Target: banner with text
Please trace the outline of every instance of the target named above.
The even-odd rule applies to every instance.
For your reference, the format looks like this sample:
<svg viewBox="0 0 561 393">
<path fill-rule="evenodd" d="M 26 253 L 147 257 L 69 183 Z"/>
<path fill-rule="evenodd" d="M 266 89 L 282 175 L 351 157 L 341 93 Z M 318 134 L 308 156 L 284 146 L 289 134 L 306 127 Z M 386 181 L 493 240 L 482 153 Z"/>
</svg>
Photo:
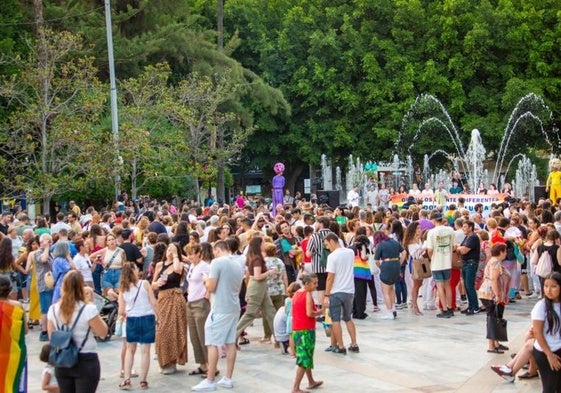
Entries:
<svg viewBox="0 0 561 393">
<path fill-rule="evenodd" d="M 507 195 L 506 193 L 498 193 L 500 194 L 489 195 L 467 194 L 448 194 L 444 210 L 447 211 L 451 203 L 459 206 L 458 199 L 463 197 L 465 201 L 464 206 L 473 214 L 475 205 L 481 203 L 483 206 L 483 210 L 484 216 L 488 216 L 489 213 L 493 204 L 500 204 L 504 202 Z M 415 198 L 417 200 L 421 199 L 423 203 L 422 202 L 423 209 L 432 210 L 436 208 L 437 204 L 434 196 L 420 196 Z M 409 195 L 405 193 L 394 195 L 391 200 L 392 205 L 397 206 L 400 210 L 407 201 L 408 201 Z"/>
</svg>

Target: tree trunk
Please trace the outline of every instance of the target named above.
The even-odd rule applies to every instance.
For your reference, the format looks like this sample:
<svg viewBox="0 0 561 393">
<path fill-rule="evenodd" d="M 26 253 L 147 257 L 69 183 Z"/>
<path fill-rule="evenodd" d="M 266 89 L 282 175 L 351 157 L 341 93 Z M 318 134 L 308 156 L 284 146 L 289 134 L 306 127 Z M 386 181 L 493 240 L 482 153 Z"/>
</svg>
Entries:
<svg viewBox="0 0 561 393">
<path fill-rule="evenodd" d="M 131 196 L 132 200 L 137 199 L 137 191 L 138 193 L 137 186 L 137 176 L 138 178 L 137 169 L 137 161 L 135 158 L 132 163 L 131 172 Z"/>
<path fill-rule="evenodd" d="M 42 197 L 43 205 L 43 215 L 50 214 L 50 206 L 51 196 L 48 194 L 47 194 Z M 54 218 L 53 216 L 52 218 Z"/>
</svg>

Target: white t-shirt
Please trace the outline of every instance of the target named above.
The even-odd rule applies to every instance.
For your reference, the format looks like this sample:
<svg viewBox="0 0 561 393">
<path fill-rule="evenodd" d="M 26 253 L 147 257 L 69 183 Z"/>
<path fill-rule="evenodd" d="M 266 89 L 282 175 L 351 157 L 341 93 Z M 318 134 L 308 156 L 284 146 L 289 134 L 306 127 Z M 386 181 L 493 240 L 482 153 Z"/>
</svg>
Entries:
<svg viewBox="0 0 561 393">
<path fill-rule="evenodd" d="M 354 276 L 353 272 L 354 258 L 354 254 L 353 250 L 339 247 L 330 253 L 327 258 L 326 273 L 334 273 L 335 277 L 334 278 L 333 285 L 331 289 L 331 293 L 343 293 L 354 294 Z"/>
<path fill-rule="evenodd" d="M 347 200 L 348 202 L 352 207 L 357 206 L 359 205 L 360 197 L 359 193 L 353 189 L 349 191 L 347 195 Z"/>
<path fill-rule="evenodd" d="M 548 327 L 548 323 L 546 319 L 546 315 L 545 300 L 542 299 L 536 303 L 534 307 L 531 312 L 531 319 L 533 320 L 544 321 L 544 329 L 543 334 L 546 341 L 551 351 L 555 352 L 556 351 L 561 348 L 561 335 L 559 332 L 555 333 L 547 333 Z M 553 308 L 558 317 L 561 319 L 561 303 L 553 303 Z M 538 350 L 543 352 L 543 350 L 536 339 L 534 342 L 534 347 Z"/>
<path fill-rule="evenodd" d="M 277 310 L 273 322 L 275 339 L 279 342 L 284 342 L 289 340 L 289 335 L 287 332 L 287 326 L 286 322 L 287 318 L 285 309 L 284 305 Z"/>
<path fill-rule="evenodd" d="M 456 239 L 456 235 L 453 229 L 446 225 L 440 225 L 428 231 L 427 238 L 427 248 L 434 251 L 431 258 L 431 269 L 434 271 L 451 269 L 453 248 L 457 244 Z"/>
<path fill-rule="evenodd" d="M 45 375 L 49 374 L 50 376 L 49 386 L 58 386 L 58 382 L 55 375 L 55 371 L 54 367 L 49 364 L 48 363 L 42 371 L 41 375 L 41 379 L 43 379 Z"/>
<path fill-rule="evenodd" d="M 91 263 L 87 257 L 88 256 L 83 256 L 79 253 L 73 258 L 73 262 L 77 270 L 81 272 L 82 275 L 85 282 L 93 282 L 93 278 L 91 268 Z"/>
<path fill-rule="evenodd" d="M 89 327 L 89 321 L 98 315 L 98 311 L 96 306 L 93 302 L 85 305 L 85 307 L 73 331 L 72 337 L 79 349 L 85 337 Z M 55 326 L 55 330 L 57 327 L 57 323 L 55 319 L 55 313 L 58 321 L 62 326 L 61 316 L 59 311 L 60 309 L 60 303 L 57 303 L 50 306 L 47 316 L 49 321 L 51 321 Z M 92 331 L 90 331 L 87 339 L 80 353 L 95 353 L 97 348 L 97 344 Z M 80 309 L 84 303 L 80 301 L 76 306 L 70 323 L 68 324 L 69 328 L 72 326 Z"/>
</svg>

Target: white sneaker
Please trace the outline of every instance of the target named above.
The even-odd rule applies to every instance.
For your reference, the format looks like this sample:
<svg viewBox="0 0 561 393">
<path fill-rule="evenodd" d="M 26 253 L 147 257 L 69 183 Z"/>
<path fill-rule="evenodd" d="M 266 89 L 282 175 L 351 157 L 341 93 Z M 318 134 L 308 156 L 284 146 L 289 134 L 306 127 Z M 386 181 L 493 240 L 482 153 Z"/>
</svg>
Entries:
<svg viewBox="0 0 561 393">
<path fill-rule="evenodd" d="M 394 319 L 394 315 L 390 312 L 391 313 L 386 313 L 380 317 L 382 318 L 380 319 L 387 320 L 392 320 Z"/>
<path fill-rule="evenodd" d="M 196 385 L 191 388 L 192 391 L 215 391 L 216 389 L 216 383 L 207 379 L 205 379 Z"/>
<path fill-rule="evenodd" d="M 526 297 L 529 299 L 535 299 L 539 297 L 539 295 L 535 292 L 534 292 L 528 296 Z"/>
<path fill-rule="evenodd" d="M 217 383 L 217 385 L 223 388 L 233 388 L 233 380 L 225 376 L 223 376 Z"/>
</svg>

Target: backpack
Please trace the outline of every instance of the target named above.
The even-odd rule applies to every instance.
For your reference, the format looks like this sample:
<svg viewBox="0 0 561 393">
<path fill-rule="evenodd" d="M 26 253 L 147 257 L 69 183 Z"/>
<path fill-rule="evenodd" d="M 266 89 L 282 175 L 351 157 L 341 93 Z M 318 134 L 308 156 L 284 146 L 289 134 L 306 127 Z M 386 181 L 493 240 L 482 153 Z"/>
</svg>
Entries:
<svg viewBox="0 0 561 393">
<path fill-rule="evenodd" d="M 57 330 L 53 331 L 50 338 L 51 348 L 49 355 L 49 363 L 59 368 L 72 368 L 78 363 L 79 357 L 79 353 L 83 347 L 88 337 L 90 331 L 89 327 L 86 335 L 79 348 L 76 345 L 72 337 L 72 333 L 85 307 L 85 303 L 80 309 L 78 314 L 70 330 L 67 325 L 60 326 L 53 308 L 53 313 L 56 323 Z"/>
<path fill-rule="evenodd" d="M 548 275 L 553 272 L 553 264 L 551 256 L 548 249 L 544 249 L 539 258 L 536 266 L 535 273 L 540 277 L 544 278 Z"/>
<path fill-rule="evenodd" d="M 322 248 L 320 260 L 320 266 L 323 268 L 325 268 L 327 264 L 327 259 L 330 252 L 325 245 L 322 245 Z"/>
</svg>

